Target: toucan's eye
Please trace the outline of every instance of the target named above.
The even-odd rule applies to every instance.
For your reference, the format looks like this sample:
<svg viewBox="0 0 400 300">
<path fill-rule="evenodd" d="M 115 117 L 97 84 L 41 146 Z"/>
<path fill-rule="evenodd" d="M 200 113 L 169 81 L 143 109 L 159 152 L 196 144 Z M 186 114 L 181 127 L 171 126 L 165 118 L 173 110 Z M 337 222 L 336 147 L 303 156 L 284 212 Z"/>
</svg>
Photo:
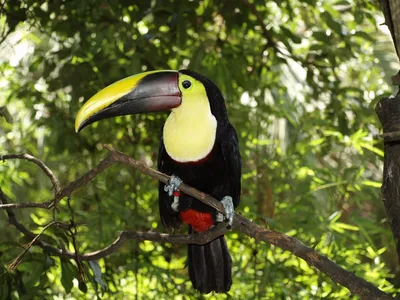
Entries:
<svg viewBox="0 0 400 300">
<path fill-rule="evenodd" d="M 191 81 L 187 80 L 184 80 L 182 83 L 183 88 L 187 89 L 191 87 L 192 84 Z"/>
</svg>

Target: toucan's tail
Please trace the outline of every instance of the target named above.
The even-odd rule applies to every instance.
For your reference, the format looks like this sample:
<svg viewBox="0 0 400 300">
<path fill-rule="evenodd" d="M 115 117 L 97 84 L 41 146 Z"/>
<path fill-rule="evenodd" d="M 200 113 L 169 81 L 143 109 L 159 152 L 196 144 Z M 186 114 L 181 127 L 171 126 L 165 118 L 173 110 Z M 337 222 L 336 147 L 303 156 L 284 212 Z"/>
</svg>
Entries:
<svg viewBox="0 0 400 300">
<path fill-rule="evenodd" d="M 219 293 L 228 292 L 232 283 L 232 261 L 226 243 L 224 236 L 222 236 L 206 244 L 202 245 L 188 244 L 188 260 L 189 276 L 192 282 L 194 288 L 198 290 L 202 293 L 208 293 L 212 291 Z"/>
</svg>

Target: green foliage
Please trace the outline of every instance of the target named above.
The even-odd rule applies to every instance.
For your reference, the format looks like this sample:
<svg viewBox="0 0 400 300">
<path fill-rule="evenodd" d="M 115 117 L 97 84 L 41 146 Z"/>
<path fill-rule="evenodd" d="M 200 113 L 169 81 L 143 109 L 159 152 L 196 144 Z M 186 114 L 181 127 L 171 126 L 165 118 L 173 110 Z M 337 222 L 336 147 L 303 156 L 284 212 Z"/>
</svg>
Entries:
<svg viewBox="0 0 400 300">
<path fill-rule="evenodd" d="M 145 70 L 191 68 L 211 78 L 223 90 L 231 120 L 239 134 L 244 165 L 242 199 L 238 210 L 246 216 L 299 239 L 346 268 L 390 293 L 397 293 L 400 282 L 394 245 L 379 192 L 382 164 L 382 143 L 373 137 L 380 129 L 373 110 L 376 102 L 391 92 L 384 79 L 395 73 L 388 69 L 395 58 L 390 55 L 389 38 L 379 30 L 376 19 L 381 13 L 369 1 L 245 1 L 189 1 L 175 0 L 133 1 L 37 1 L 5 1 L 0 20 L 0 153 L 30 153 L 44 160 L 65 185 L 96 165 L 106 154 L 101 144 L 111 144 L 118 149 L 155 166 L 160 129 L 167 115 L 160 114 L 123 117 L 95 124 L 78 135 L 74 133 L 74 118 L 81 104 L 100 89 L 119 79 Z M 20 246 L 29 242 L 12 226 L 7 226 L 6 213 L 1 211 L 0 227 L 5 228 L 0 238 L 0 299 L 67 298 L 140 299 L 181 299 L 202 298 L 191 286 L 185 266 L 186 246 L 132 241 L 105 259 L 82 263 L 86 281 L 79 281 L 77 262 L 53 257 L 36 246 L 30 250 L 17 270 L 9 271 L 5 267 L 24 249 Z M 72 196 L 71 204 L 78 227 L 77 244 L 80 253 L 94 251 L 109 245 L 123 229 L 164 231 L 158 217 L 157 183 L 133 170 L 115 165 Z M 289 253 L 270 245 L 259 243 L 236 233 L 229 233 L 228 240 L 234 263 L 234 283 L 229 294 L 232 299 L 342 299 L 356 298 L 345 289 Z M 51 184 L 35 165 L 25 161 L 7 161 L 0 164 L 0 186 L 13 202 L 44 201 L 52 198 Z M 52 212 L 38 209 L 15 210 L 19 221 L 36 233 L 52 220 Z M 62 229 L 49 228 L 43 238 L 54 246 L 74 251 L 71 239 Z M 69 222 L 71 214 L 66 201 L 62 201 L 56 216 L 58 221 Z M 206 298 L 229 298 L 209 294 Z M 267 25 L 264 31 L 260 19 Z"/>
</svg>

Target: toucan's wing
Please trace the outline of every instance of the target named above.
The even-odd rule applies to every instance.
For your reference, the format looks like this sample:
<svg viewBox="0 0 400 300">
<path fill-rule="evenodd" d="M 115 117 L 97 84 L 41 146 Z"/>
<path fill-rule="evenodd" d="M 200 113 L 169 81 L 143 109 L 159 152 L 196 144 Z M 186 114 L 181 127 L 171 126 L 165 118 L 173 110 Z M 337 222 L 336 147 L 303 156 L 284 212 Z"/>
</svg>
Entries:
<svg viewBox="0 0 400 300">
<path fill-rule="evenodd" d="M 161 220 L 163 224 L 167 229 L 178 228 L 180 227 L 182 223 L 180 219 L 179 214 L 172 210 L 171 205 L 173 201 L 173 197 L 169 196 L 164 190 L 165 183 L 159 182 L 159 188 L 158 186 L 159 194 L 159 211 Z M 164 145 L 163 138 L 161 134 L 160 143 L 158 157 L 158 170 L 168 175 L 172 175 L 168 167 L 169 164 L 165 162 L 168 158 L 168 153 L 167 155 Z"/>
<path fill-rule="evenodd" d="M 232 198 L 234 206 L 237 207 L 240 201 L 241 185 L 241 170 L 242 166 L 240 153 L 239 148 L 239 144 L 237 134 L 233 126 L 230 123 L 227 128 L 222 132 L 221 137 L 221 147 L 225 163 L 226 170 L 227 170 L 225 178 L 225 189 L 228 190 L 229 194 Z"/>
</svg>

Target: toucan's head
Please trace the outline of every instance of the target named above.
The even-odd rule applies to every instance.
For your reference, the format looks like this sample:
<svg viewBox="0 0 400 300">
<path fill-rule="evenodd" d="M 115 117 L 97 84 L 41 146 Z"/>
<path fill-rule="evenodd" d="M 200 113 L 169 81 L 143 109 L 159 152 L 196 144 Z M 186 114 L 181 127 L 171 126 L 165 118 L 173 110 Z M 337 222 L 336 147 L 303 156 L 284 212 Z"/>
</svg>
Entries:
<svg viewBox="0 0 400 300">
<path fill-rule="evenodd" d="M 114 83 L 105 88 L 96 94 L 83 105 L 76 116 L 75 125 L 76 132 L 78 132 L 91 123 L 110 117 L 132 114 L 170 110 L 178 110 L 185 106 L 189 105 L 195 109 L 196 105 L 192 105 L 196 99 L 208 99 L 211 112 L 218 120 L 224 120 L 227 118 L 224 100 L 220 91 L 213 82 L 201 75 L 192 71 L 186 70 L 176 71 L 150 71 L 131 76 Z"/>
</svg>

